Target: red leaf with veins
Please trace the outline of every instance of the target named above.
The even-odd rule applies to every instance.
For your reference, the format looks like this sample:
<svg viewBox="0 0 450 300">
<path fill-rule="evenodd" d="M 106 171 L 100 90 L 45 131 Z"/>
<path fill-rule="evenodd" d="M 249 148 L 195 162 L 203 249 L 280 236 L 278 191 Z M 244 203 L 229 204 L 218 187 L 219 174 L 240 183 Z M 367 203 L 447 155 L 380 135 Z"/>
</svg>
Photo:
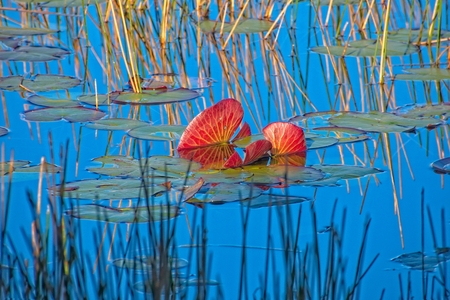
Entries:
<svg viewBox="0 0 450 300">
<path fill-rule="evenodd" d="M 247 137 L 251 135 L 251 131 L 250 127 L 247 122 L 244 122 L 243 126 L 242 127 L 238 133 L 233 139 L 232 141 L 234 142 L 234 141 Z"/>
<path fill-rule="evenodd" d="M 245 149 L 245 156 L 244 160 L 243 165 L 247 165 L 252 163 L 258 160 L 272 148 L 272 143 L 267 140 L 258 140 L 248 145 Z"/>
<path fill-rule="evenodd" d="M 201 164 L 203 169 L 220 169 L 224 168 L 225 162 L 236 152 L 233 145 L 228 144 L 223 145 L 214 145 L 206 147 L 197 148 L 185 149 L 178 150 L 179 156 L 186 159 L 192 160 Z"/>
<path fill-rule="evenodd" d="M 236 168 L 242 166 L 242 160 L 238 153 L 235 151 L 228 159 L 223 166 L 226 168 Z"/>
<path fill-rule="evenodd" d="M 263 129 L 264 138 L 271 142 L 272 146 L 271 152 L 273 156 L 291 154 L 301 152 L 307 150 L 306 145 L 303 129 L 300 127 L 291 123 L 281 122 L 275 122 L 270 124 Z"/>
<path fill-rule="evenodd" d="M 203 147 L 220 144 L 228 143 L 242 121 L 243 115 L 243 109 L 241 104 L 235 99 L 224 99 L 211 107 L 207 108 L 193 119 L 189 124 L 180 139 L 178 150 Z"/>
</svg>

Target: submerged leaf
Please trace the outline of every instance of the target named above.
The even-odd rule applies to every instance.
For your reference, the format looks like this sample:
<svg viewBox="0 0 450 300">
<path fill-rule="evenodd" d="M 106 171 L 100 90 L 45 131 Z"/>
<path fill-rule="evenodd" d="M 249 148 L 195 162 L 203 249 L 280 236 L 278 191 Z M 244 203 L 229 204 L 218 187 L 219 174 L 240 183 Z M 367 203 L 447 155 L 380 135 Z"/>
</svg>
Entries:
<svg viewBox="0 0 450 300">
<path fill-rule="evenodd" d="M 372 168 L 360 166 L 338 165 L 312 165 L 311 167 L 313 168 L 329 174 L 333 177 L 341 179 L 352 179 L 374 174 L 382 173 L 383 171 L 377 168 Z"/>
<path fill-rule="evenodd" d="M 73 209 L 65 211 L 65 214 L 78 219 L 101 221 L 116 223 L 132 223 L 153 222 L 166 220 L 174 218 L 180 214 L 180 210 L 178 206 L 158 205 L 152 205 L 135 207 L 119 208 L 108 207 L 94 204 L 88 205 L 80 205 Z"/>
<path fill-rule="evenodd" d="M 225 99 L 206 109 L 194 118 L 188 125 L 181 138 L 178 146 L 178 150 L 197 148 L 220 144 L 228 143 L 240 124 L 243 117 L 243 109 L 241 104 L 235 99 Z"/>
<path fill-rule="evenodd" d="M 242 205 L 247 206 L 251 208 L 259 208 L 291 204 L 300 203 L 312 200 L 309 198 L 305 197 L 289 196 L 285 195 L 267 194 L 263 194 L 254 198 L 242 201 Z"/>
<path fill-rule="evenodd" d="M 0 136 L 3 136 L 8 134 L 9 133 L 9 129 L 5 127 L 0 126 Z"/>
<path fill-rule="evenodd" d="M 187 202 L 192 203 L 196 202 L 211 203 L 221 203 L 237 201 L 255 197 L 262 193 L 263 191 L 250 185 L 239 184 L 220 183 L 211 187 L 204 193 L 198 193 L 192 198 Z"/>
<path fill-rule="evenodd" d="M 409 29 L 404 28 L 388 32 L 388 39 L 406 43 L 410 43 L 425 42 L 428 40 L 429 36 L 428 37 L 429 30 L 428 28 L 418 29 Z M 434 29 L 431 37 L 431 41 L 434 41 L 438 39 L 438 34 L 440 37 L 440 39 L 450 39 L 450 31 L 442 30 L 438 31 L 438 29 Z"/>
<path fill-rule="evenodd" d="M 5 90 L 22 92 L 25 91 L 45 91 L 56 90 L 69 89 L 73 87 L 77 86 L 81 83 L 80 79 L 73 77 L 61 75 L 42 74 L 38 74 L 29 79 L 21 76 L 16 76 L 0 77 L 0 88 Z"/>
<path fill-rule="evenodd" d="M 432 163 L 431 166 L 435 171 L 442 174 L 446 174 L 446 173 L 450 174 L 450 157 L 445 157 L 447 158 L 440 159 Z"/>
<path fill-rule="evenodd" d="M 233 33 L 257 33 L 267 31 L 270 29 L 273 24 L 273 21 L 254 19 L 247 19 L 241 18 L 235 28 Z M 218 32 L 230 33 L 235 25 L 235 22 L 225 22 L 208 20 L 204 20 L 199 23 L 201 31 L 205 33 L 220 33 Z"/>
<path fill-rule="evenodd" d="M 401 264 L 413 270 L 423 270 L 429 272 L 433 272 L 438 265 L 447 261 L 450 260 L 450 257 L 448 257 L 441 255 L 432 256 L 428 256 L 419 251 L 418 252 L 406 253 L 398 256 L 391 259 L 391 261 Z"/>
<path fill-rule="evenodd" d="M 79 106 L 77 107 L 55 107 L 43 108 L 26 111 L 23 114 L 24 119 L 27 121 L 41 122 L 58 121 L 63 119 L 69 122 L 85 122 L 102 119 L 106 114 L 102 111 Z"/>
<path fill-rule="evenodd" d="M 394 112 L 397 115 L 409 118 L 430 118 L 439 117 L 447 120 L 450 116 L 450 103 L 439 103 L 441 104 L 429 105 L 422 105 L 424 106 L 416 105 L 409 105 L 397 108 Z"/>
<path fill-rule="evenodd" d="M 350 42 L 343 46 L 325 46 L 313 47 L 311 51 L 321 54 L 329 54 L 336 56 L 346 56 L 365 57 L 380 56 L 382 47 L 378 40 L 359 40 Z M 386 56 L 401 56 L 410 54 L 415 53 L 419 51 L 419 47 L 411 44 L 408 44 L 396 41 L 389 41 L 386 50 Z"/>
</svg>

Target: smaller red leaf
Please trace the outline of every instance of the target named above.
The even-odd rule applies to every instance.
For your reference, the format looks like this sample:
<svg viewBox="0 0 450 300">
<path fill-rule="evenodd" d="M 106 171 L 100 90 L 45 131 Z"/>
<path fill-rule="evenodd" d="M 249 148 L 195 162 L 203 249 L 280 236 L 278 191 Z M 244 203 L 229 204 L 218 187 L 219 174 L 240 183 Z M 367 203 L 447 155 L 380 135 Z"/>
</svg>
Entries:
<svg viewBox="0 0 450 300">
<path fill-rule="evenodd" d="M 236 168 L 241 166 L 242 164 L 242 160 L 238 153 L 236 152 L 234 152 L 228 159 L 223 166 L 226 168 Z"/>
<path fill-rule="evenodd" d="M 245 156 L 244 160 L 243 165 L 247 165 L 252 163 L 258 160 L 272 148 L 272 143 L 267 140 L 258 140 L 248 145 L 245 149 Z"/>
<path fill-rule="evenodd" d="M 272 146 L 271 152 L 273 156 L 291 154 L 306 151 L 306 143 L 304 133 L 302 128 L 298 126 L 291 123 L 281 122 L 276 122 L 270 124 L 263 129 L 264 138 L 271 142 Z"/>
<path fill-rule="evenodd" d="M 240 139 L 247 137 L 251 135 L 251 130 L 249 124 L 246 122 L 245 121 L 242 127 L 238 133 L 234 138 L 232 141 L 233 142 Z"/>
</svg>

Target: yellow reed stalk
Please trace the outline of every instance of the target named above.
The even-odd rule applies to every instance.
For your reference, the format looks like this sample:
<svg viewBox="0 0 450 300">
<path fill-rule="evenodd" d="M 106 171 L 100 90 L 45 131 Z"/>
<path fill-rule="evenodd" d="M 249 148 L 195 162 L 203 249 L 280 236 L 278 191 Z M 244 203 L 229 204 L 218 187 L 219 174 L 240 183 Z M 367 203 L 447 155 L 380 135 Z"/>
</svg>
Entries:
<svg viewBox="0 0 450 300">
<path fill-rule="evenodd" d="M 388 2 L 386 10 L 385 15 L 384 21 L 383 36 L 381 44 L 381 57 L 380 68 L 379 73 L 380 95 L 382 95 L 382 90 L 384 82 L 384 78 L 386 59 L 386 54 L 388 42 L 388 32 L 390 15 L 391 5 L 392 0 L 387 0 Z M 383 97 L 381 97 L 381 111 L 384 112 L 385 110 L 385 105 L 383 99 Z"/>
<path fill-rule="evenodd" d="M 247 0 L 244 5 L 238 17 L 234 22 L 234 24 L 230 32 L 228 37 L 225 42 L 222 48 L 223 51 L 225 49 L 235 30 L 237 26 L 238 25 L 240 20 L 244 13 L 246 8 L 248 5 L 250 0 Z M 232 7 L 232 12 L 234 11 Z"/>
<path fill-rule="evenodd" d="M 267 39 L 268 37 L 274 29 L 277 24 L 278 21 L 282 19 L 284 16 L 289 6 L 292 2 L 294 0 L 288 0 L 288 1 L 285 5 L 283 9 L 280 13 L 279 15 L 273 23 L 264 37 L 264 39 Z M 280 23 L 281 25 L 281 22 Z"/>
</svg>

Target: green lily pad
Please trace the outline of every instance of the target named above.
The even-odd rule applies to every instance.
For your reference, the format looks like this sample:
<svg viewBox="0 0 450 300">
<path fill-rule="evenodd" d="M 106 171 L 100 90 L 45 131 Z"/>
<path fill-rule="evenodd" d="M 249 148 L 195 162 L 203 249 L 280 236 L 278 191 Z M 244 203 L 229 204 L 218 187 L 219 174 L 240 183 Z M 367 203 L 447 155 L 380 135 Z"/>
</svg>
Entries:
<svg viewBox="0 0 450 300">
<path fill-rule="evenodd" d="M 119 104 L 147 105 L 155 105 L 164 104 L 187 101 L 192 100 L 202 95 L 196 91 L 183 88 L 177 88 L 179 89 L 167 90 L 146 90 L 141 93 L 125 92 L 118 93 L 117 95 L 112 98 L 113 102 Z"/>
<path fill-rule="evenodd" d="M 385 113 L 374 111 L 369 113 L 347 112 L 330 118 L 329 121 L 332 125 L 357 128 L 369 132 L 399 132 L 412 131 L 417 127 L 433 127 L 442 124 L 442 121 L 432 118 L 405 118 L 389 113 Z"/>
<path fill-rule="evenodd" d="M 180 210 L 178 206 L 172 206 L 162 205 L 119 208 L 115 208 L 92 204 L 93 205 L 82 205 L 78 206 L 72 210 L 65 211 L 65 214 L 75 218 L 87 220 L 103 221 L 113 223 L 144 223 L 168 220 L 176 217 L 180 214 Z"/>
<path fill-rule="evenodd" d="M 348 127 L 328 126 L 326 127 L 318 127 L 314 128 L 314 131 L 326 131 L 335 134 L 332 137 L 338 140 L 338 144 L 353 143 L 366 140 L 370 137 L 366 135 L 366 131 L 354 128 Z"/>
<path fill-rule="evenodd" d="M 336 56 L 343 56 L 366 57 L 381 56 L 381 44 L 376 40 L 359 40 L 357 41 L 353 41 L 348 43 L 344 46 L 325 46 L 313 47 L 311 51 L 321 54 L 329 54 Z M 419 51 L 419 47 L 411 44 L 408 44 L 396 41 L 389 41 L 386 52 L 386 56 L 401 56 L 410 54 L 415 53 Z"/>
<path fill-rule="evenodd" d="M 204 193 L 199 193 L 195 194 L 192 198 L 187 201 L 189 203 L 221 203 L 232 202 L 246 199 L 255 197 L 262 193 L 262 190 L 254 187 L 250 185 L 240 184 L 220 183 L 211 187 Z"/>
<path fill-rule="evenodd" d="M 78 97 L 77 100 L 83 103 L 84 104 L 86 104 L 94 106 L 98 105 L 101 106 L 106 105 L 110 105 L 111 103 L 111 99 L 112 95 L 104 94 L 99 94 L 95 95 L 83 95 Z"/>
<path fill-rule="evenodd" d="M 32 46 L 28 45 L 26 46 L 20 46 L 11 50 L 0 50 L 0 61 L 14 61 L 37 62 L 45 62 L 60 59 L 71 53 L 66 49 L 56 47 L 44 46 Z"/>
<path fill-rule="evenodd" d="M 356 135 L 362 134 L 366 134 L 367 132 L 363 130 L 358 129 L 349 127 L 329 126 L 325 127 L 317 127 L 312 130 L 317 131 L 322 131 L 340 133 L 346 133 Z"/>
<path fill-rule="evenodd" d="M 341 179 L 351 179 L 363 177 L 369 175 L 376 174 L 384 172 L 377 168 L 364 167 L 360 166 L 338 165 L 312 165 L 311 167 L 313 168 L 329 174 L 333 177 Z"/>
<path fill-rule="evenodd" d="M 450 80 L 450 69 L 430 68 L 415 68 L 413 69 L 407 69 L 403 70 L 407 74 L 399 74 L 395 75 L 395 79 L 398 80 L 421 81 L 431 81 Z"/>
<path fill-rule="evenodd" d="M 148 158 L 148 163 L 150 167 L 161 172 L 163 174 L 166 172 L 178 174 L 184 177 L 188 171 L 191 172 L 195 172 L 201 168 L 201 164 L 196 162 L 181 158 L 177 157 L 167 156 L 152 156 Z"/>
<path fill-rule="evenodd" d="M 426 42 L 428 39 L 428 29 L 423 29 L 422 31 L 419 29 L 408 29 L 402 28 L 404 29 L 400 29 L 393 31 L 388 32 L 388 39 L 406 43 Z M 450 31 L 442 30 L 441 29 L 440 36 L 441 39 L 450 39 Z M 435 29 L 432 34 L 431 39 L 432 41 L 437 40 L 438 36 L 438 31 L 439 30 Z"/>
<path fill-rule="evenodd" d="M 128 133 L 128 135 L 134 138 L 147 140 L 158 141 L 173 141 L 179 139 L 186 127 L 181 125 L 147 125 L 131 129 Z"/>
<path fill-rule="evenodd" d="M 338 144 L 354 143 L 356 142 L 365 141 L 369 139 L 369 136 L 365 135 L 359 135 L 357 136 L 343 137 L 337 138 L 338 140 Z"/>
<path fill-rule="evenodd" d="M 143 121 L 123 118 L 108 118 L 110 119 L 105 119 L 99 120 L 85 124 L 85 127 L 98 130 L 108 130 L 112 131 L 121 130 L 125 131 L 148 124 L 149 123 L 147 123 Z"/>
<path fill-rule="evenodd" d="M 450 174 L 450 157 L 445 157 L 447 158 L 440 159 L 432 163 L 431 166 L 436 172 L 443 174 L 448 173 L 446 174 Z"/>
<path fill-rule="evenodd" d="M 244 166 L 243 168 L 245 171 L 252 172 L 254 175 L 246 180 L 247 182 L 257 184 L 290 184 L 294 182 L 313 181 L 319 180 L 323 178 L 325 174 L 319 170 L 313 168 L 296 166 L 275 165 L 263 166 L 253 166 Z"/>
<path fill-rule="evenodd" d="M 36 109 L 27 111 L 23 113 L 23 117 L 26 121 L 43 122 L 57 121 L 61 120 L 65 120 L 69 122 L 86 122 L 96 120 L 103 118 L 107 114 L 102 111 L 83 107 L 79 106 L 80 107 L 53 107 Z"/>
<path fill-rule="evenodd" d="M 25 78 L 22 76 L 16 76 L 0 77 L 0 89 L 11 91 L 16 91 L 20 92 L 27 91 L 45 91 L 56 90 L 69 89 L 73 87 L 77 86 L 81 83 L 80 79 L 74 77 L 61 75 L 38 74 L 30 78 Z"/>
<path fill-rule="evenodd" d="M 332 7 L 333 6 L 352 5 L 358 5 L 360 2 L 360 0 L 313 0 L 311 3 L 315 5 L 316 6 L 329 6 L 331 2 Z M 291 2 L 291 5 L 295 5 L 295 4 L 303 2 L 309 2 L 311 1 L 307 0 L 301 0 L 295 1 L 295 0 Z M 281 2 L 285 3 L 289 2 L 287 0 L 282 0 Z"/>
<path fill-rule="evenodd" d="M 258 33 L 266 31 L 270 29 L 273 24 L 273 21 L 254 19 L 240 19 L 239 22 L 234 31 L 234 33 Z M 218 32 L 230 33 L 235 24 L 236 23 L 229 23 L 227 22 L 223 23 L 219 21 L 205 20 L 199 23 L 201 31 L 205 33 L 220 33 Z"/>
<path fill-rule="evenodd" d="M 339 140 L 333 137 L 315 137 L 311 138 L 308 138 L 306 139 L 307 147 L 308 150 L 313 150 L 329 147 L 338 144 Z"/>
<path fill-rule="evenodd" d="M 100 4 L 106 2 L 106 0 L 13 0 L 18 3 L 29 4 L 33 4 L 37 5 L 41 7 L 64 8 L 65 7 L 79 7 L 89 5 L 95 5 L 96 3 Z"/>
<path fill-rule="evenodd" d="M 0 136 L 3 136 L 8 134 L 9 133 L 9 129 L 5 127 L 0 126 Z"/>
<path fill-rule="evenodd" d="M 32 95 L 25 99 L 35 105 L 49 107 L 75 107 L 80 106 L 78 102 L 68 99 L 54 99 L 43 96 L 36 95 Z"/>
<path fill-rule="evenodd" d="M 239 183 L 243 182 L 249 178 L 253 176 L 253 173 L 245 171 L 239 168 L 234 169 L 215 170 L 205 171 L 198 171 L 193 174 L 197 178 L 203 178 L 205 182 L 210 183 Z"/>
<path fill-rule="evenodd" d="M 38 165 L 31 166 L 27 165 L 19 167 L 18 168 L 15 164 L 14 166 L 14 173 L 40 173 L 41 171 L 41 164 Z M 43 167 L 43 171 L 44 173 L 53 174 L 59 173 L 63 170 L 62 169 L 61 167 L 53 164 L 47 163 L 45 163 Z"/>
<path fill-rule="evenodd" d="M 250 144 L 256 141 L 265 139 L 263 134 L 261 132 L 260 134 L 256 134 L 245 137 L 234 141 L 233 142 L 234 145 L 239 148 L 245 148 Z"/>
<path fill-rule="evenodd" d="M 9 173 L 9 170 L 11 165 L 13 166 L 13 170 L 15 170 L 15 169 L 27 166 L 32 162 L 29 161 L 21 160 L 17 160 L 12 162 L 11 161 L 7 162 L 0 162 L 0 173 L 2 169 L 3 171 L 4 169 L 4 173 L 0 175 L 5 175 Z"/>
<path fill-rule="evenodd" d="M 63 187 L 64 189 L 64 198 L 72 198 L 80 200 L 107 200 L 140 198 L 145 198 L 146 194 L 143 188 L 141 180 L 135 179 L 114 179 L 104 179 L 100 180 L 94 179 L 83 180 L 65 183 Z M 166 185 L 153 185 L 151 186 L 147 186 L 147 191 L 148 195 L 154 195 L 167 190 Z M 58 196 L 60 196 L 60 185 L 49 188 L 49 191 Z"/>
<path fill-rule="evenodd" d="M 395 114 L 405 117 L 412 118 L 424 118 L 439 117 L 447 120 L 450 116 L 450 104 L 446 103 L 440 103 L 442 104 L 430 105 L 422 105 L 424 106 L 416 105 L 409 105 L 398 108 L 395 110 Z"/>
<path fill-rule="evenodd" d="M 0 28 L 0 38 L 6 38 L 22 36 L 30 36 L 43 35 L 50 34 L 58 32 L 58 30 L 53 30 L 45 28 L 41 28 L 21 27 L 13 27 L 3 26 L 3 24 Z"/>
<path fill-rule="evenodd" d="M 247 206 L 254 209 L 259 208 L 275 206 L 299 203 L 312 200 L 309 198 L 305 197 L 291 196 L 271 194 L 263 194 L 259 196 L 251 199 L 245 200 L 241 202 L 242 205 Z"/>
</svg>

